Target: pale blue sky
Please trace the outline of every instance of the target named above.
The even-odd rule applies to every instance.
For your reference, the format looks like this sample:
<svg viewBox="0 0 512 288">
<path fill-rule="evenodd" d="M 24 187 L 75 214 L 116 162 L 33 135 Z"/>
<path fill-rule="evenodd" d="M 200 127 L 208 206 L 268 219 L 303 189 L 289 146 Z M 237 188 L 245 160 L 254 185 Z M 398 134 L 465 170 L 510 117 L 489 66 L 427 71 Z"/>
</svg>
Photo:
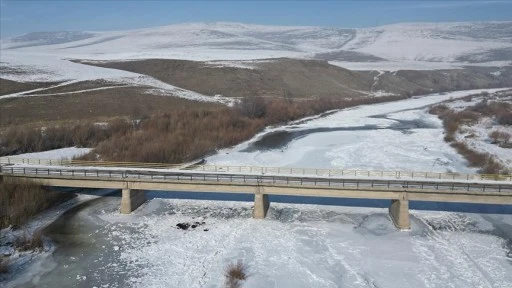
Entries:
<svg viewBox="0 0 512 288">
<path fill-rule="evenodd" d="M 491 21 L 512 21 L 512 1 L 296 1 L 121 1 L 63 1 L 48 1 L 0 0 L 0 38 L 8 37 L 34 31 L 93 30 L 114 30 L 151 27 L 186 22 L 202 22 L 225 21 L 264 24 L 289 25 L 306 25 L 340 27 L 364 27 L 403 22 Z"/>
</svg>

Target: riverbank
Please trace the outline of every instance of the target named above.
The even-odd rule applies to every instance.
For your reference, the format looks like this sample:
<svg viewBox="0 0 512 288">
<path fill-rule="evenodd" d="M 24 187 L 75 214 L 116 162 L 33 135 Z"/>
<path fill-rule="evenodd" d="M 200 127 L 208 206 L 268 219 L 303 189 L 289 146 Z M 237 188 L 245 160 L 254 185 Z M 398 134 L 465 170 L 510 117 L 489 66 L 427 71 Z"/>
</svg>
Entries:
<svg viewBox="0 0 512 288">
<path fill-rule="evenodd" d="M 41 261 L 49 257 L 55 250 L 53 239 L 48 238 L 44 229 L 53 223 L 68 211 L 73 208 L 87 202 L 105 195 L 112 192 L 107 190 L 99 190 L 95 191 L 87 191 L 88 194 L 79 194 L 71 199 L 63 203 L 48 209 L 36 215 L 25 224 L 16 228 L 8 227 L 0 230 L 0 252 L 6 264 L 5 273 L 0 274 L 0 282 L 13 288 L 21 282 L 24 282 L 34 276 L 30 269 L 40 270 L 43 268 L 51 270 L 52 266 L 44 267 L 41 266 Z M 31 235 L 37 231 L 42 231 L 43 237 L 42 236 L 43 243 L 41 249 L 23 251 L 19 251 L 15 246 L 16 241 L 25 235 Z M 66 193 L 73 194 L 73 191 L 63 192 L 58 193 Z"/>
</svg>

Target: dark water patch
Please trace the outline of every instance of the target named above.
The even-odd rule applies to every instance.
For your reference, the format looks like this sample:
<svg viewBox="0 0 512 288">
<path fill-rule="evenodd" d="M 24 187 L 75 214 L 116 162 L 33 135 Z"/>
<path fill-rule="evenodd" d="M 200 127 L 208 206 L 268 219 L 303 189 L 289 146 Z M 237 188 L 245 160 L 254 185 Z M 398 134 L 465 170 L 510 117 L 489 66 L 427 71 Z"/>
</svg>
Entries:
<svg viewBox="0 0 512 288">
<path fill-rule="evenodd" d="M 64 250 L 71 246 L 74 250 L 75 249 L 90 245 L 88 237 L 82 237 L 81 233 L 83 232 L 84 228 L 81 223 L 83 221 L 77 219 L 79 213 L 96 205 L 102 202 L 105 202 L 105 197 L 121 198 L 120 191 L 115 191 L 103 197 L 94 199 L 80 204 L 66 211 L 50 225 L 43 230 L 44 235 L 49 236 L 58 246 L 58 250 L 60 249 Z M 89 189 L 93 191 L 98 189 Z"/>
<path fill-rule="evenodd" d="M 395 122 L 385 127 L 378 125 L 369 125 L 345 127 L 322 127 L 297 130 L 293 130 L 293 126 L 288 130 L 273 131 L 264 135 L 259 139 L 248 145 L 248 147 L 239 152 L 249 152 L 262 151 L 276 149 L 283 149 L 287 147 L 289 143 L 315 133 L 320 133 L 344 131 L 361 131 L 380 130 L 387 129 L 401 132 L 405 134 L 411 134 L 413 133 L 412 129 L 428 129 L 439 128 L 431 123 L 420 120 L 404 120 L 391 118 L 386 115 L 378 115 L 367 117 L 372 118 L 385 119 Z"/>
<path fill-rule="evenodd" d="M 427 123 L 427 122 L 420 120 L 409 120 L 397 119 L 389 117 L 388 114 L 383 114 L 381 115 L 377 115 L 371 116 L 368 118 L 383 119 L 390 120 L 396 122 L 387 129 L 397 130 L 412 129 L 428 129 L 439 128 L 431 123 Z M 411 109 L 414 110 L 419 110 L 417 109 Z"/>
<path fill-rule="evenodd" d="M 43 260 L 42 266 L 50 267 L 48 271 L 44 272 L 30 282 L 24 283 L 22 287 L 101 287 L 102 284 L 109 283 L 111 287 L 123 287 L 126 280 L 135 273 L 123 265 L 111 265 L 111 263 L 117 263 L 121 252 L 114 246 L 117 240 L 111 231 L 122 230 L 114 224 L 107 223 L 97 216 L 103 211 L 114 213 L 119 209 L 120 197 L 120 191 L 115 191 L 104 196 L 80 204 L 66 211 L 55 221 L 43 230 L 44 235 L 52 240 L 55 245 L 55 249 L 51 257 Z M 96 190 L 97 194 L 102 190 Z M 131 233 L 137 232 L 134 229 Z"/>
<path fill-rule="evenodd" d="M 410 209 L 421 210 L 443 211 L 452 212 L 476 213 L 481 214 L 512 214 L 512 205 L 483 204 L 465 203 L 456 203 L 440 202 L 418 201 L 410 201 L 409 205 Z"/>
<path fill-rule="evenodd" d="M 326 127 L 297 130 L 298 131 L 290 130 L 285 130 L 273 131 L 268 133 L 264 135 L 259 139 L 252 143 L 246 148 L 239 152 L 251 152 L 264 150 L 279 149 L 285 148 L 291 141 L 295 140 L 300 139 L 311 134 L 318 133 L 341 131 L 356 131 L 371 130 L 382 129 L 375 125 L 364 125 L 366 126 L 342 127 L 332 127 L 328 128 Z"/>
<path fill-rule="evenodd" d="M 300 204 L 307 204 L 331 206 L 365 207 L 374 208 L 389 208 L 391 200 L 367 199 L 305 196 L 269 195 L 269 201 L 277 203 Z M 484 204 L 445 202 L 415 201 L 410 201 L 409 208 L 416 210 L 441 211 L 486 214 L 512 214 L 512 205 L 492 204 Z M 224 201 L 252 202 L 254 199 L 254 194 L 222 193 L 200 192 L 176 192 L 152 191 L 147 194 L 147 198 L 178 199 L 203 200 Z"/>
<path fill-rule="evenodd" d="M 190 192 L 168 191 L 149 191 L 145 193 L 148 200 L 156 198 L 165 199 L 178 199 L 201 200 L 229 201 L 245 202 L 249 202 L 254 200 L 253 194 L 218 193 L 206 192 Z"/>
</svg>

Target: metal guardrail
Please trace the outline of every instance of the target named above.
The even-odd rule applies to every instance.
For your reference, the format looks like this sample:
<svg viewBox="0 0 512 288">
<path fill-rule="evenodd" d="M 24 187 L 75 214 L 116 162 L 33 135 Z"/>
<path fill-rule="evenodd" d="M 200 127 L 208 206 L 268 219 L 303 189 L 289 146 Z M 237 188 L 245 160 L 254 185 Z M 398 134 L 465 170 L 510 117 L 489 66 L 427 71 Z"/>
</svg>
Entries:
<svg viewBox="0 0 512 288">
<path fill-rule="evenodd" d="M 490 183 L 466 183 L 431 181 L 425 180 L 421 181 L 415 180 L 398 180 L 350 179 L 288 176 L 266 175 L 221 174 L 217 173 L 185 172 L 142 171 L 98 170 L 79 168 L 74 169 L 66 168 L 42 168 L 7 166 L 0 167 L 0 173 L 15 175 L 42 175 L 64 177 L 71 179 L 76 178 L 95 178 L 129 181 L 154 181 L 158 180 L 171 181 L 226 182 L 235 184 L 268 185 L 273 185 L 331 187 L 337 187 L 347 189 L 373 189 L 371 190 L 388 189 L 399 190 L 410 189 L 434 191 L 450 191 L 468 194 L 487 195 L 494 192 L 507 196 L 512 196 L 512 184 Z"/>
<path fill-rule="evenodd" d="M 199 164 L 193 164 L 185 167 L 181 164 L 151 163 L 127 162 L 90 161 L 76 160 L 42 159 L 34 159 L 11 157 L 1 157 L 0 164 L 23 164 L 34 165 L 57 166 L 79 166 L 102 167 L 137 168 L 172 169 L 194 170 L 208 172 L 236 173 L 255 174 L 288 175 L 312 175 L 326 177 L 353 177 L 386 178 L 404 179 L 402 178 L 421 179 L 456 180 L 469 180 L 476 181 L 483 180 L 506 181 L 512 181 L 512 175 L 486 174 L 449 173 L 429 172 L 407 171 L 384 171 L 332 169 L 298 168 L 278 167 L 244 166 L 238 166 Z"/>
</svg>

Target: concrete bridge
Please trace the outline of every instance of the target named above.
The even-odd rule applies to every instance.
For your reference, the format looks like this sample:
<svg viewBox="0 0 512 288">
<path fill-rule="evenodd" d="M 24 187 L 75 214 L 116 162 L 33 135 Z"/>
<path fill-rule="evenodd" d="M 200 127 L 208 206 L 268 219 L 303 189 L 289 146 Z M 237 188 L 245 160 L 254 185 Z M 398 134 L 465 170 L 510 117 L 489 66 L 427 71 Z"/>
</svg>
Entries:
<svg viewBox="0 0 512 288">
<path fill-rule="evenodd" d="M 426 201 L 495 204 L 503 204 L 512 205 L 512 183 L 507 176 L 486 180 L 463 177 L 468 179 L 438 177 L 433 178 L 409 179 L 358 177 L 345 176 L 341 177 L 311 175 L 306 176 L 272 174 L 214 172 L 197 170 L 170 170 L 117 167 L 41 167 L 30 165 L 9 165 L 0 166 L 0 179 L 6 176 L 32 180 L 46 186 L 88 188 L 109 188 L 122 190 L 121 213 L 128 214 L 145 202 L 145 191 L 149 190 L 254 194 L 254 204 L 253 217 L 259 219 L 265 218 L 270 204 L 268 195 L 281 195 L 373 199 L 387 199 L 392 201 L 388 211 L 397 229 L 410 229 L 409 212 L 409 201 Z"/>
</svg>

